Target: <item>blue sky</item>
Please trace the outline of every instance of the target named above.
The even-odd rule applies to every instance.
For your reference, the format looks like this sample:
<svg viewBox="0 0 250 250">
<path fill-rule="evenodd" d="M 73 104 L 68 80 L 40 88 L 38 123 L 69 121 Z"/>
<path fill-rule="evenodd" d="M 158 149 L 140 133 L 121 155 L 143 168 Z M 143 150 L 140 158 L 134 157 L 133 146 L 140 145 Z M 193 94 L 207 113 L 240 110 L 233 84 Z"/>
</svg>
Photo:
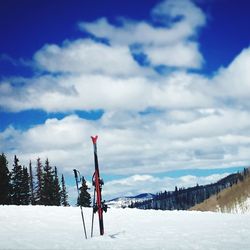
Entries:
<svg viewBox="0 0 250 250">
<path fill-rule="evenodd" d="M 12 1 L 3 0 L 0 6 L 0 150 L 6 153 L 10 160 L 16 153 L 26 166 L 31 158 L 34 163 L 38 156 L 44 159 L 48 157 L 68 178 L 68 183 L 72 184 L 72 169 L 77 168 L 86 176 L 90 177 L 93 170 L 93 157 L 90 136 L 98 133 L 100 137 L 98 146 L 101 170 L 107 182 L 105 194 L 108 197 L 136 194 L 145 191 L 154 192 L 177 185 L 188 186 L 197 182 L 208 183 L 250 164 L 250 115 L 249 111 L 250 75 L 248 71 L 250 64 L 250 34 L 248 30 L 250 2 L 246 0 L 233 1 L 215 0 L 118 1 L 76 0 L 53 1 L 41 0 Z"/>
</svg>

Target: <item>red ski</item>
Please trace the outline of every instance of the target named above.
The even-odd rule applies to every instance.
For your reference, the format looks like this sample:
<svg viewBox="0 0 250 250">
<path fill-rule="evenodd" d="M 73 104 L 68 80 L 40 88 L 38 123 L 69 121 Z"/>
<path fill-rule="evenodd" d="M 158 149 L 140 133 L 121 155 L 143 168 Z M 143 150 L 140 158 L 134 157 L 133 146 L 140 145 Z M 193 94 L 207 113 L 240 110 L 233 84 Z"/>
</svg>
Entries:
<svg viewBox="0 0 250 250">
<path fill-rule="evenodd" d="M 100 235 L 103 235 L 104 233 L 103 213 L 103 211 L 107 212 L 107 206 L 102 200 L 102 193 L 101 195 L 102 189 L 103 181 L 100 177 L 98 161 L 97 152 L 97 140 L 98 136 L 93 137 L 93 135 L 91 138 L 93 143 L 94 151 L 94 155 L 95 171 L 93 175 L 92 181 L 94 188 L 93 208 L 92 218 L 91 237 L 93 236 L 93 227 L 94 217 L 94 213 L 98 212 L 99 221 Z M 96 201 L 95 199 L 96 196 Z"/>
</svg>

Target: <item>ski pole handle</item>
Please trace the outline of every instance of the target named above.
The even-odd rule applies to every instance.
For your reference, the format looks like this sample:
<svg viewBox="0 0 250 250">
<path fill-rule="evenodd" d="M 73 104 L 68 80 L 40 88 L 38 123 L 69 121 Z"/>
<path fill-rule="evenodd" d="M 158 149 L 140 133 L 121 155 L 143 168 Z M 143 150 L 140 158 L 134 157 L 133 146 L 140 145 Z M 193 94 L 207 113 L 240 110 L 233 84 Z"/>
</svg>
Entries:
<svg viewBox="0 0 250 250">
<path fill-rule="evenodd" d="M 73 169 L 76 181 L 78 179 L 77 170 L 75 169 Z"/>
<path fill-rule="evenodd" d="M 79 171 L 75 169 L 73 169 L 75 177 L 76 182 L 79 183 L 81 182 L 81 175 Z"/>
</svg>

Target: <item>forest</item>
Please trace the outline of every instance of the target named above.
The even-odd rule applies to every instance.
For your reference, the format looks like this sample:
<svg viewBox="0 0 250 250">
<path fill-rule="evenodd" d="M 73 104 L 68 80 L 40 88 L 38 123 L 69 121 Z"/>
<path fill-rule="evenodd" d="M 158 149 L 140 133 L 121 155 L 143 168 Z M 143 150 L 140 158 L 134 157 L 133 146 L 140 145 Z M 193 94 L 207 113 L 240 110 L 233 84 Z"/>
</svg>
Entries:
<svg viewBox="0 0 250 250">
<path fill-rule="evenodd" d="M 0 156 L 0 205 L 34 205 L 57 206 L 69 206 L 68 195 L 65 182 L 64 175 L 59 178 L 58 174 L 57 167 L 52 167 L 47 157 L 44 164 L 42 162 L 40 158 L 37 158 L 35 167 L 33 167 L 31 161 L 29 163 L 29 167 L 22 166 L 19 161 L 18 157 L 15 154 L 13 162 L 13 168 L 9 170 L 7 158 L 3 152 Z M 85 178 L 81 177 L 79 181 L 80 182 L 79 193 L 79 197 L 74 205 L 87 207 L 91 207 L 91 196 L 88 191 L 89 190 Z"/>
<path fill-rule="evenodd" d="M 48 159 L 47 158 L 43 166 L 40 157 L 36 161 L 36 166 L 34 170 L 30 160 L 28 168 L 20 164 L 17 155 L 14 156 L 13 168 L 10 171 L 8 167 L 8 162 L 6 157 L 3 152 L 0 156 L 0 204 L 7 205 L 44 205 L 65 206 L 69 206 L 68 199 L 68 194 L 66 188 L 64 176 L 62 174 L 60 180 L 58 176 L 57 167 L 52 168 Z"/>
<path fill-rule="evenodd" d="M 187 210 L 195 205 L 200 203 L 207 199 L 211 196 L 217 194 L 224 189 L 236 184 L 240 181 L 243 181 L 249 174 L 249 169 L 245 167 L 242 172 L 231 174 L 215 183 L 206 185 L 198 185 L 194 187 L 186 188 L 179 188 L 179 190 L 176 186 L 174 191 L 168 191 L 160 192 L 155 195 L 153 199 L 149 199 L 141 202 L 134 202 L 128 207 L 135 208 L 144 209 L 177 210 Z"/>
</svg>

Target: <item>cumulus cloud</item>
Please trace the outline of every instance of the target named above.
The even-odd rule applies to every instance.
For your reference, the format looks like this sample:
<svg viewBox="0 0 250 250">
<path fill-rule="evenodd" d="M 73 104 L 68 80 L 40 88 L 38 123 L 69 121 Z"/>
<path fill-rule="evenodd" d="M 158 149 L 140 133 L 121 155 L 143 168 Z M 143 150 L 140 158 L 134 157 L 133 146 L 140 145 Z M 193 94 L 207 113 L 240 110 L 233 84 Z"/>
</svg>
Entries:
<svg viewBox="0 0 250 250">
<path fill-rule="evenodd" d="M 150 107 L 158 109 L 175 108 L 182 108 L 186 109 L 193 108 L 207 108 L 211 106 L 213 102 L 212 96 L 207 96 L 204 90 L 205 78 L 183 72 L 177 72 L 165 77 L 154 77 L 140 76 L 120 77 L 97 74 L 63 75 L 56 76 L 50 75 L 41 76 L 28 79 L 21 78 L 11 79 L 12 83 L 6 83 L 0 90 L 4 97 L 0 99 L 0 106 L 13 111 L 19 111 L 29 109 L 42 109 L 49 112 L 62 111 L 86 110 L 103 109 L 108 111 L 117 110 L 125 111 L 123 110 L 142 111 Z M 14 88 L 13 83 L 21 85 Z"/>
<path fill-rule="evenodd" d="M 89 121 L 74 115 L 68 116 L 60 120 L 56 119 L 49 119 L 42 125 L 35 126 L 25 131 L 19 131 L 12 128 L 8 128 L 0 134 L 4 147 L 9 149 L 10 154 L 16 153 L 22 156 L 23 161 L 27 162 L 39 156 L 45 158 L 47 157 L 67 171 L 77 168 L 83 169 L 85 173 L 90 174 L 92 169 L 92 147 L 89 135 L 99 134 L 100 138 L 99 144 L 100 150 L 100 160 L 103 172 L 110 175 L 115 174 L 120 175 L 131 174 L 159 173 L 177 169 L 200 168 L 210 168 L 245 165 L 249 164 L 248 154 L 249 150 L 250 113 L 245 111 L 236 112 L 229 110 L 220 110 L 220 114 L 203 111 L 195 114 L 185 121 L 172 118 L 168 120 L 169 112 L 141 115 L 136 112 L 106 112 L 98 121 Z M 237 119 L 237 124 L 233 123 L 233 119 Z M 13 150 L 13 140 L 16 142 Z"/>
<path fill-rule="evenodd" d="M 244 48 L 241 52 L 229 65 L 228 67 L 224 67 L 219 69 L 216 75 L 213 80 L 213 84 L 212 88 L 218 92 L 214 95 L 218 96 L 226 101 L 236 102 L 240 105 L 249 104 L 249 101 L 246 99 L 249 99 L 250 87 L 250 74 L 249 70 L 250 66 L 250 48 Z"/>
<path fill-rule="evenodd" d="M 193 39 L 197 33 L 197 28 L 205 25 L 205 14 L 189 0 L 170 1 L 163 1 L 152 10 L 152 24 L 142 21 L 134 21 L 123 19 L 121 26 L 112 25 L 104 18 L 91 23 L 81 23 L 80 27 L 99 37 L 105 36 L 111 44 L 98 42 L 87 38 L 73 41 L 65 40 L 61 46 L 54 44 L 47 44 L 34 54 L 33 64 L 40 74 L 36 74 L 33 78 L 22 78 L 18 77 L 6 79 L 1 85 L 0 92 L 1 96 L 0 105 L 3 109 L 15 112 L 30 109 L 42 109 L 49 112 L 102 109 L 106 111 L 121 110 L 143 111 L 149 108 L 163 109 L 184 108 L 208 108 L 213 103 L 213 99 L 207 95 L 206 88 L 207 79 L 205 77 L 176 70 L 166 77 L 159 75 L 153 70 L 154 66 L 150 65 L 144 67 L 134 59 L 132 45 L 140 44 L 136 53 L 140 53 L 140 48 L 146 53 L 148 58 L 155 64 L 174 66 L 181 69 L 187 67 L 200 67 L 202 58 L 198 50 L 198 45 Z M 154 20 L 164 23 L 161 27 L 154 26 Z"/>
<path fill-rule="evenodd" d="M 128 48 L 124 46 L 110 46 L 106 44 L 94 42 L 93 40 L 87 39 L 81 39 L 71 42 L 66 40 L 61 47 L 57 45 L 46 45 L 34 54 L 34 60 L 36 64 L 40 69 L 54 73 L 58 72 L 69 73 L 92 74 L 106 74 L 114 76 L 115 75 L 122 76 L 139 74 L 144 72 L 137 64 L 134 60 Z"/>
<path fill-rule="evenodd" d="M 86 31 L 97 37 L 106 38 L 113 45 L 130 46 L 136 44 L 141 46 L 141 51 L 147 55 L 149 60 L 152 65 L 160 65 L 189 68 L 200 68 L 203 62 L 203 58 L 199 51 L 199 46 L 192 38 L 197 36 L 198 28 L 203 26 L 205 24 L 206 20 L 204 13 L 195 4 L 188 0 L 167 0 L 169 1 L 164 1 L 155 6 L 151 13 L 152 17 L 152 22 L 150 23 L 143 21 L 135 21 L 121 18 L 119 27 L 108 22 L 107 18 L 101 18 L 92 23 L 82 22 L 78 25 L 82 30 Z M 160 27 L 156 25 L 154 21 L 160 22 L 162 24 Z"/>
</svg>

